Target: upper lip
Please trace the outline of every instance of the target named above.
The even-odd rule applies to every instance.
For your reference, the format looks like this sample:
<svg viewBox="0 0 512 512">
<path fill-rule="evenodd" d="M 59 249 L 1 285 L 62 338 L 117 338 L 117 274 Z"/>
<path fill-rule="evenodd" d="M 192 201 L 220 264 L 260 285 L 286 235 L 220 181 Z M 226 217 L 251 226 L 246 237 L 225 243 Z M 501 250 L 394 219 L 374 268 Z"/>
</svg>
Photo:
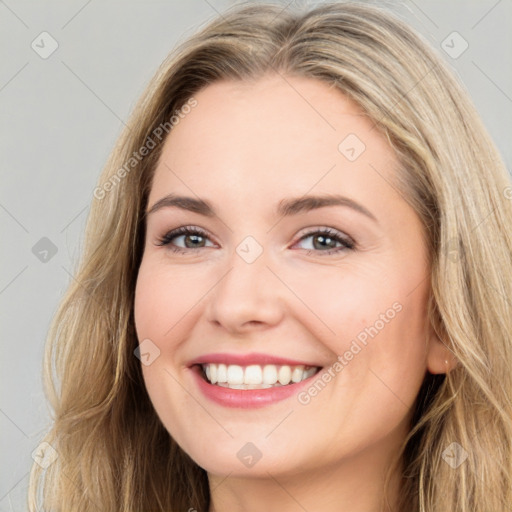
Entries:
<svg viewBox="0 0 512 512">
<path fill-rule="evenodd" d="M 231 364 L 243 366 L 247 366 L 253 364 L 265 365 L 266 364 L 282 365 L 297 366 L 301 365 L 313 367 L 319 367 L 323 366 L 315 363 L 316 362 L 295 360 L 268 354 L 256 353 L 239 354 L 229 353 L 212 353 L 199 356 L 189 362 L 188 366 L 212 363 L 220 364 L 223 363 L 228 365 Z"/>
</svg>

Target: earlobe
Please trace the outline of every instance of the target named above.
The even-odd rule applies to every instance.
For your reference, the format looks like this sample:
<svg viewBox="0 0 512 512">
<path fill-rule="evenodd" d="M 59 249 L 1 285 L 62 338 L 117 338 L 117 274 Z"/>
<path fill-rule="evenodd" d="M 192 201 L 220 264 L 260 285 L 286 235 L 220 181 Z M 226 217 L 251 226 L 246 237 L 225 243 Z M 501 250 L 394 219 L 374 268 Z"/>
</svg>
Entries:
<svg viewBox="0 0 512 512">
<path fill-rule="evenodd" d="M 427 355 L 427 369 L 432 374 L 439 374 L 448 373 L 454 369 L 458 364 L 458 360 L 446 344 L 436 336 L 433 336 L 430 340 Z"/>
</svg>

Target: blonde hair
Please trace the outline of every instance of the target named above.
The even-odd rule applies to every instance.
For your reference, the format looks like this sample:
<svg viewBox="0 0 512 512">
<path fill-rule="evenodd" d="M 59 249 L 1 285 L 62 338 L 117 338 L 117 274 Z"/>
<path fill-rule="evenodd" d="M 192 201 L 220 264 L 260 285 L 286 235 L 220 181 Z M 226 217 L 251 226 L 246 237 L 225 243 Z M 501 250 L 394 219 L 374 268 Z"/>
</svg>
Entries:
<svg viewBox="0 0 512 512">
<path fill-rule="evenodd" d="M 34 462 L 30 477 L 29 510 L 73 511 L 156 511 L 209 510 L 208 475 L 180 449 L 158 419 L 144 385 L 139 361 L 133 354 L 138 345 L 133 318 L 134 289 L 145 235 L 144 213 L 154 171 L 164 139 L 154 136 L 200 89 L 217 80 L 255 80 L 267 73 L 314 78 L 331 85 L 356 102 L 392 146 L 400 163 L 393 185 L 416 211 L 423 224 L 430 254 L 432 290 L 428 318 L 459 363 L 448 375 L 427 375 L 419 394 L 410 431 L 395 462 L 403 462 L 400 512 L 506 512 L 512 502 L 512 313 L 512 209 L 510 177 L 467 94 L 437 53 L 407 25 L 378 7 L 353 3 L 332 3 L 298 13 L 272 4 L 234 6 L 179 46 L 161 66 L 136 107 L 101 176 L 88 219 L 84 248 L 76 273 L 50 327 L 45 354 L 45 389 L 53 411 L 53 424 L 44 440 L 55 449 L 59 457 L 44 470 Z M 135 163 L 129 159 L 151 140 L 156 147 Z M 468 457 L 456 467 L 445 461 L 447 450 Z"/>
</svg>

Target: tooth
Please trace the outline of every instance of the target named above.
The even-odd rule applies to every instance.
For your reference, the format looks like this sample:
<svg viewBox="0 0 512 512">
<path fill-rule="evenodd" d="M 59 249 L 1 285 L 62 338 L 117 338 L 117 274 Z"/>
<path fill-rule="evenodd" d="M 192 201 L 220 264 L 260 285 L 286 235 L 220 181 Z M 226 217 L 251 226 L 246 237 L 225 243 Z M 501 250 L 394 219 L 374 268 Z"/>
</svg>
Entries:
<svg viewBox="0 0 512 512">
<path fill-rule="evenodd" d="M 304 367 L 302 366 L 295 366 L 292 372 L 291 378 L 292 382 L 297 383 L 301 381 L 303 377 Z"/>
<path fill-rule="evenodd" d="M 230 385 L 233 384 L 242 384 L 244 380 L 244 371 L 242 367 L 238 365 L 229 365 L 227 368 L 227 380 Z"/>
<path fill-rule="evenodd" d="M 250 365 L 245 368 L 244 379 L 244 384 L 262 384 L 262 371 L 261 366 L 257 365 Z"/>
<path fill-rule="evenodd" d="M 316 367 L 309 367 L 302 365 L 291 367 L 287 365 L 278 366 L 269 364 L 264 366 L 254 364 L 244 367 L 237 365 L 231 365 L 210 363 L 203 365 L 204 372 L 208 381 L 212 384 L 216 384 L 225 387 L 229 387 L 235 389 L 263 389 L 300 382 L 316 374 L 319 369 Z"/>
<path fill-rule="evenodd" d="M 271 385 L 276 383 L 278 378 L 277 371 L 277 369 L 275 365 L 266 365 L 263 369 L 263 383 Z"/>
<path fill-rule="evenodd" d="M 279 370 L 278 377 L 279 382 L 283 385 L 288 385 L 291 379 L 291 369 L 289 366 L 283 365 L 285 366 L 281 366 Z"/>
<path fill-rule="evenodd" d="M 217 382 L 220 383 L 226 383 L 227 381 L 227 368 L 225 364 L 219 364 L 217 367 Z"/>
<path fill-rule="evenodd" d="M 217 365 L 215 364 L 209 364 L 210 381 L 213 385 L 214 384 L 217 382 Z"/>
<path fill-rule="evenodd" d="M 317 369 L 316 367 L 312 367 L 307 370 L 304 371 L 303 380 L 304 380 L 312 376 L 316 373 Z"/>
</svg>

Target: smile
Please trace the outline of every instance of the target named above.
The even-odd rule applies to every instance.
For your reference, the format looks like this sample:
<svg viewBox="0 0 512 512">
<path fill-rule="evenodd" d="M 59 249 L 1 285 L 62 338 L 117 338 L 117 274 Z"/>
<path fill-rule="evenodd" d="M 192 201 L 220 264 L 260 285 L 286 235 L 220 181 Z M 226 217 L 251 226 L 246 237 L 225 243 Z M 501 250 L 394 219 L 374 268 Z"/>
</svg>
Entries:
<svg viewBox="0 0 512 512">
<path fill-rule="evenodd" d="M 227 388 L 240 390 L 263 389 L 285 386 L 292 384 L 298 383 L 315 375 L 320 369 L 320 367 L 301 365 L 284 365 L 268 364 L 264 365 L 252 364 L 244 366 L 233 364 L 213 363 L 201 364 L 203 377 L 211 384 Z"/>
<path fill-rule="evenodd" d="M 207 399 L 223 407 L 247 409 L 269 406 L 297 395 L 314 377 L 324 366 L 321 362 L 312 358 L 292 359 L 284 356 L 253 352 L 248 353 L 220 352 L 200 355 L 187 362 L 187 369 L 196 389 Z"/>
</svg>

